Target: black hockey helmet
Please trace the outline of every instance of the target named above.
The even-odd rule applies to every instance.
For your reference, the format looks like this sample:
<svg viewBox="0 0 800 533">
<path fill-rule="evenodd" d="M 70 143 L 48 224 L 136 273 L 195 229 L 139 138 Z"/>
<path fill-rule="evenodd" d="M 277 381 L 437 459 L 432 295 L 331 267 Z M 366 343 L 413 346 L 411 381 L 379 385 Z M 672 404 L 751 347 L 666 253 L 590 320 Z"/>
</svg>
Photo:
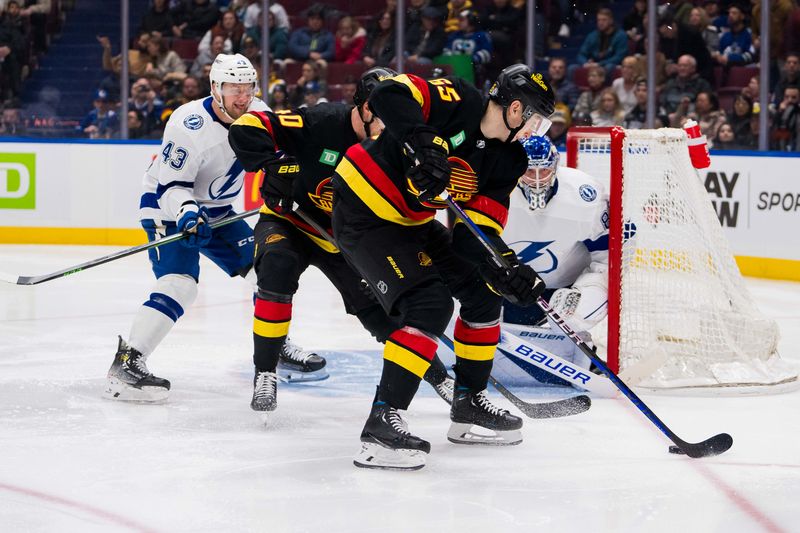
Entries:
<svg viewBox="0 0 800 533">
<path fill-rule="evenodd" d="M 489 92 L 489 99 L 503 107 L 503 118 L 506 126 L 512 133 L 511 138 L 527 124 L 532 128 L 531 133 L 535 135 L 543 135 L 549 125 L 548 117 L 555 111 L 555 95 L 551 86 L 545 81 L 540 73 L 532 72 L 528 66 L 520 63 L 509 66 L 502 70 Z M 507 119 L 507 108 L 518 99 L 523 105 L 523 125 L 517 128 L 510 128 Z M 531 119 L 537 116 L 541 119 L 534 122 L 537 123 L 530 124 Z"/>
<path fill-rule="evenodd" d="M 353 97 L 353 101 L 354 105 L 360 108 L 367 100 L 373 89 L 384 79 L 397 76 L 397 72 L 387 67 L 374 67 L 363 73 L 357 84 L 356 91 Z"/>
</svg>

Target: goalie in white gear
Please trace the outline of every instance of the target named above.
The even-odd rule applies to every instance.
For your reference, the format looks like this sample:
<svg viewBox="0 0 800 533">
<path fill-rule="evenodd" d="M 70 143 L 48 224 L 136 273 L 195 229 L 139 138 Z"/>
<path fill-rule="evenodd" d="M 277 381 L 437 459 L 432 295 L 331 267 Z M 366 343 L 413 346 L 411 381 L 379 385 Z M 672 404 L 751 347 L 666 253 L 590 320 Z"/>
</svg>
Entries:
<svg viewBox="0 0 800 533">
<path fill-rule="evenodd" d="M 547 137 L 530 136 L 520 140 L 528 155 L 528 170 L 520 179 L 510 199 L 509 216 L 504 235 L 509 246 L 515 251 L 520 262 L 529 264 L 542 278 L 548 288 L 544 295 L 554 310 L 587 342 L 591 340 L 589 331 L 607 315 L 608 215 L 608 198 L 606 186 L 581 170 L 558 166 L 559 154 Z M 504 328 L 545 350 L 587 368 L 590 362 L 557 326 L 549 324 L 539 306 L 522 308 L 505 301 L 503 311 Z M 501 351 L 502 356 L 495 359 L 495 374 L 502 382 L 522 385 L 531 384 L 531 377 L 542 383 L 563 384 L 567 382 L 543 371 L 528 362 Z"/>
<path fill-rule="evenodd" d="M 136 314 L 127 342 L 119 337 L 118 351 L 108 373 L 104 397 L 118 400 L 156 402 L 167 400 L 170 384 L 168 380 L 154 376 L 147 368 L 145 361 L 196 298 L 199 275 L 199 257 L 202 253 L 231 276 L 240 276 L 254 283 L 252 268 L 254 247 L 252 229 L 243 219 L 211 231 L 208 223 L 233 214 L 232 203 L 243 186 L 244 170 L 228 143 L 228 125 L 249 110 L 268 110 L 266 104 L 256 98 L 257 74 L 249 60 L 240 54 L 232 55 L 219 54 L 213 63 L 210 75 L 212 95 L 183 105 L 172 114 L 166 126 L 159 153 L 145 173 L 143 194 L 140 201 L 140 220 L 150 242 L 185 230 L 191 235 L 178 242 L 151 249 L 149 255 L 156 282 L 149 297 Z"/>
</svg>

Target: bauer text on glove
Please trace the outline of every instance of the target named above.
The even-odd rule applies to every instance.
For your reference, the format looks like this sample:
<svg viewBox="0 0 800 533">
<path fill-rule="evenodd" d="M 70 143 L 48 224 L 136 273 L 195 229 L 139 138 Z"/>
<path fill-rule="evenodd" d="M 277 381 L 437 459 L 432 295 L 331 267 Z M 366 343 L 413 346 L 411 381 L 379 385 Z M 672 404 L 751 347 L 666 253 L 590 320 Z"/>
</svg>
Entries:
<svg viewBox="0 0 800 533">
<path fill-rule="evenodd" d="M 415 161 L 415 165 L 410 168 L 407 176 L 420 200 L 425 201 L 433 199 L 444 191 L 450 181 L 450 168 L 447 158 L 449 151 L 447 141 L 440 137 L 433 128 L 426 126 L 419 126 L 403 142 L 405 153 Z"/>
<path fill-rule="evenodd" d="M 293 202 L 293 189 L 294 181 L 299 175 L 300 171 L 300 167 L 296 159 L 290 156 L 285 156 L 267 164 L 264 169 L 265 173 L 260 192 L 267 206 L 274 209 L 280 206 L 283 210 L 291 210 Z"/>
</svg>

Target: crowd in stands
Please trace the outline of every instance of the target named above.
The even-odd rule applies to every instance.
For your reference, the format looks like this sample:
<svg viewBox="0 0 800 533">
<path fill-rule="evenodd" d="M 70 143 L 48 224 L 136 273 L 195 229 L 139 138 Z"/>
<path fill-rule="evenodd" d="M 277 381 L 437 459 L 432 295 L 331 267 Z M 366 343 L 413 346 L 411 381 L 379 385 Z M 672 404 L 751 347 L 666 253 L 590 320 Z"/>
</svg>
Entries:
<svg viewBox="0 0 800 533">
<path fill-rule="evenodd" d="M 755 149 L 758 145 L 759 113 L 769 113 L 769 147 L 775 150 L 800 151 L 800 8 L 796 0 L 773 0 L 769 23 L 772 42 L 769 65 L 759 65 L 761 11 L 759 0 L 660 0 L 657 13 L 656 77 L 648 81 L 645 31 L 649 15 L 646 0 L 616 0 L 610 9 L 599 2 L 567 0 L 537 0 L 537 63 L 555 89 L 558 101 L 550 136 L 563 145 L 567 129 L 574 125 L 644 127 L 649 83 L 655 85 L 657 126 L 681 127 L 689 118 L 697 121 L 714 149 Z M 140 22 L 127 54 L 130 67 L 130 97 L 127 121 L 131 138 L 158 138 L 171 113 L 181 104 L 209 93 L 208 71 L 218 53 L 243 53 L 261 70 L 261 0 L 153 0 Z M 371 66 L 395 66 L 395 0 L 388 0 L 371 14 L 344 12 L 342 2 L 329 5 L 318 3 L 297 12 L 272 1 L 268 15 L 270 87 L 265 99 L 277 110 L 329 101 L 350 101 L 359 74 Z M 484 89 L 502 67 L 524 59 L 525 0 L 406 0 L 404 56 L 405 70 L 427 76 L 435 72 L 453 73 L 471 80 Z M 18 95 L 28 54 L 42 53 L 31 33 L 39 5 L 49 7 L 50 1 L 0 0 L 0 60 L 2 64 L 2 98 L 7 101 Z M 98 86 L 93 107 L 76 128 L 77 135 L 98 138 L 119 136 L 118 108 L 121 55 L 113 55 L 110 37 L 99 36 L 105 78 Z M 770 72 L 770 106 L 759 109 L 759 66 Z M 589 21 L 592 26 L 572 53 L 565 53 L 567 40 L 581 38 L 574 28 Z M 6 105 L 10 120 L 14 120 L 14 105 Z M 5 111 L 0 129 L 8 134 Z M 630 11 L 620 17 L 622 4 Z"/>
</svg>

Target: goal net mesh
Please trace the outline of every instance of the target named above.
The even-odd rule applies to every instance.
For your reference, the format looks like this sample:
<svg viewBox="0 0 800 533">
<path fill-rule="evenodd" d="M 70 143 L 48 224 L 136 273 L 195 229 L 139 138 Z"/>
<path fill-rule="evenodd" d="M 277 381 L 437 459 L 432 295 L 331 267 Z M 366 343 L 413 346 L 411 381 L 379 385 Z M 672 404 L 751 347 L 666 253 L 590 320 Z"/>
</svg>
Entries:
<svg viewBox="0 0 800 533">
<path fill-rule="evenodd" d="M 608 309 L 619 317 L 619 371 L 637 376 L 638 385 L 653 388 L 709 387 L 769 385 L 796 380 L 796 371 L 776 354 L 779 335 L 777 324 L 759 312 L 744 283 L 708 195 L 691 163 L 684 130 L 667 128 L 658 130 L 626 130 L 620 153 L 612 154 L 611 134 L 570 135 L 578 141 L 570 143 L 569 159 L 580 169 L 603 181 L 621 180 L 621 198 L 612 197 L 611 202 L 622 202 L 622 248 L 609 252 L 620 258 L 620 285 L 609 289 L 619 291 L 619 309 Z M 612 176 L 611 156 L 622 157 L 621 175 Z"/>
</svg>

